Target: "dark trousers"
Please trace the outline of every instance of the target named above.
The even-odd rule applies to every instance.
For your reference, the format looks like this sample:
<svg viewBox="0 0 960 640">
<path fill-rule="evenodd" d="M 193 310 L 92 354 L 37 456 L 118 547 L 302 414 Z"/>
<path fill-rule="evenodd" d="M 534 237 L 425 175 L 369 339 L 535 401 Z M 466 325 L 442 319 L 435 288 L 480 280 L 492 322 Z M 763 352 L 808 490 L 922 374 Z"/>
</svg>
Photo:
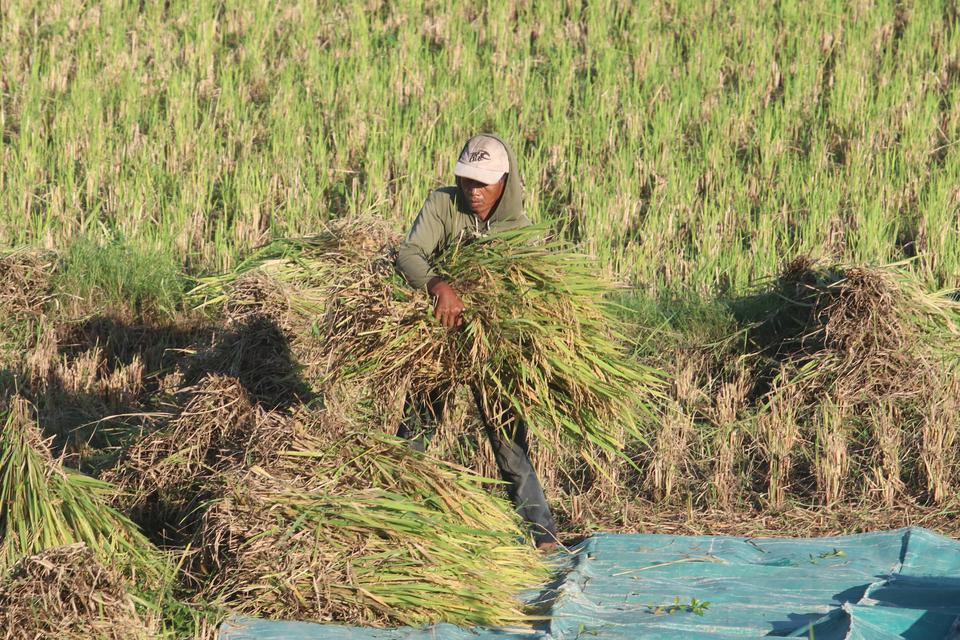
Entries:
<svg viewBox="0 0 960 640">
<path fill-rule="evenodd" d="M 518 514 L 531 526 L 536 543 L 556 541 L 556 526 L 545 497 L 544 492 L 529 458 L 529 454 L 526 425 L 509 410 L 484 407 L 475 388 L 474 396 L 502 478 L 507 484 L 508 492 Z M 409 441 L 409 446 L 413 449 L 424 452 L 435 432 L 444 413 L 447 390 L 440 389 L 430 394 L 427 402 L 415 402 L 408 398 L 404 413 L 397 435 Z"/>
</svg>

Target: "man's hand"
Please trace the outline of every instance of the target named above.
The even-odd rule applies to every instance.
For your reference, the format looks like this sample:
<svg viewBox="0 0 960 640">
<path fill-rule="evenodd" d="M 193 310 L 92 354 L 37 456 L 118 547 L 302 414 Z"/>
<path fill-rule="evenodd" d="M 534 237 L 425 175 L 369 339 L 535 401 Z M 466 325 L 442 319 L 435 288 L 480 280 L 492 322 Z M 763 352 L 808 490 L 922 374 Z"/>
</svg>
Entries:
<svg viewBox="0 0 960 640">
<path fill-rule="evenodd" d="M 434 277 L 427 283 L 427 288 L 430 294 L 436 298 L 434 316 L 447 328 L 460 327 L 464 322 L 463 316 L 464 304 L 453 288 L 439 277 Z"/>
</svg>

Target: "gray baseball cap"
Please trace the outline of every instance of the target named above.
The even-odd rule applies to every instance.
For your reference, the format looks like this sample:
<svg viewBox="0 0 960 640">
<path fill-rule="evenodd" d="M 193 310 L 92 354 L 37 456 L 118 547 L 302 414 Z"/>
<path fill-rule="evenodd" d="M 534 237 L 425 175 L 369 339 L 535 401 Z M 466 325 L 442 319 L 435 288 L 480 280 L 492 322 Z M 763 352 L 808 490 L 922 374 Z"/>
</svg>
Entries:
<svg viewBox="0 0 960 640">
<path fill-rule="evenodd" d="M 454 175 L 475 180 L 484 184 L 492 184 L 497 182 L 510 171 L 508 154 L 503 144 L 495 138 L 487 135 L 477 135 L 467 141 L 454 168 Z"/>
</svg>

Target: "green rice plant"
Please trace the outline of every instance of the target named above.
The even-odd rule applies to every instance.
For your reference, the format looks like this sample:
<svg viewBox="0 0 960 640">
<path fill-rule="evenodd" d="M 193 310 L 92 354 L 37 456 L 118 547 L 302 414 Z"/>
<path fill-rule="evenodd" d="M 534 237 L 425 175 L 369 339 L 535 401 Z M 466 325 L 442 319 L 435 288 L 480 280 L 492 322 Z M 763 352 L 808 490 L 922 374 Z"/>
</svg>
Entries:
<svg viewBox="0 0 960 640">
<path fill-rule="evenodd" d="M 0 434 L 0 571 L 7 571 L 22 557 L 54 547 L 82 542 L 103 562 L 122 567 L 133 576 L 148 583 L 155 583 L 167 573 L 165 559 L 130 521 L 107 504 L 112 488 L 109 484 L 64 467 L 52 457 L 35 424 L 30 420 L 25 401 L 16 398 L 3 414 L 3 428 Z"/>
<path fill-rule="evenodd" d="M 138 316 L 173 316 L 183 308 L 182 302 L 185 288 L 185 279 L 180 265 L 165 252 L 116 239 L 101 241 L 91 238 L 81 238 L 74 240 L 62 254 L 59 268 L 53 283 L 62 301 L 88 312 L 93 309 L 106 307 Z"/>
<path fill-rule="evenodd" d="M 409 450 L 403 442 L 384 436 L 350 435 L 334 442 L 303 433 L 295 446 L 267 468 L 256 466 L 246 472 L 222 477 L 221 497 L 209 506 L 194 543 L 204 553 L 200 575 L 206 595 L 235 610 L 259 616 L 388 625 L 448 622 L 464 625 L 528 625 L 532 620 L 518 599 L 519 591 L 545 582 L 549 572 L 531 545 L 524 543 L 517 517 L 506 501 L 491 496 L 483 486 L 486 481 L 462 469 Z"/>
<path fill-rule="evenodd" d="M 717 7 L 695 2 L 597 2 L 487 7 L 437 0 L 426 2 L 289 2 L 279 11 L 272 3 L 170 0 L 159 7 L 60 0 L 25 0 L 10 6 L 0 27 L 0 60 L 9 90 L 0 110 L 5 160 L 0 166 L 0 240 L 63 250 L 78 237 L 105 231 L 163 251 L 192 270 L 223 271 L 270 237 L 312 234 L 324 221 L 374 212 L 398 229 L 407 223 L 430 189 L 446 182 L 461 141 L 480 130 L 499 130 L 519 148 L 532 219 L 563 218 L 567 234 L 622 278 L 651 291 L 741 292 L 775 270 L 782 255 L 798 250 L 850 262 L 887 262 L 917 254 L 917 269 L 932 286 L 955 286 L 960 263 L 956 184 L 960 175 L 958 54 L 960 39 L 953 0 L 873 2 L 734 0 Z"/>
</svg>

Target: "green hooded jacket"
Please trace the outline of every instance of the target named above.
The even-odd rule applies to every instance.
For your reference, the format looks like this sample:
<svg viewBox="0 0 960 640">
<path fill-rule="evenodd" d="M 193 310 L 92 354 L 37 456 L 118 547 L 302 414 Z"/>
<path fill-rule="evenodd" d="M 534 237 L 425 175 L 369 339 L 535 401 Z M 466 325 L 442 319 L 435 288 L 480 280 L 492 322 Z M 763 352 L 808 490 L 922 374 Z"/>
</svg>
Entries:
<svg viewBox="0 0 960 640">
<path fill-rule="evenodd" d="M 498 204 L 486 221 L 482 221 L 469 210 L 458 186 L 439 188 L 430 193 L 419 212 L 405 241 L 400 247 L 396 261 L 396 268 L 414 288 L 422 288 L 437 274 L 430 262 L 449 245 L 472 235 L 506 231 L 531 225 L 523 210 L 523 188 L 515 153 L 510 145 L 497 136 L 486 134 L 499 140 L 506 149 L 509 162 L 509 170 L 503 194 Z"/>
</svg>

